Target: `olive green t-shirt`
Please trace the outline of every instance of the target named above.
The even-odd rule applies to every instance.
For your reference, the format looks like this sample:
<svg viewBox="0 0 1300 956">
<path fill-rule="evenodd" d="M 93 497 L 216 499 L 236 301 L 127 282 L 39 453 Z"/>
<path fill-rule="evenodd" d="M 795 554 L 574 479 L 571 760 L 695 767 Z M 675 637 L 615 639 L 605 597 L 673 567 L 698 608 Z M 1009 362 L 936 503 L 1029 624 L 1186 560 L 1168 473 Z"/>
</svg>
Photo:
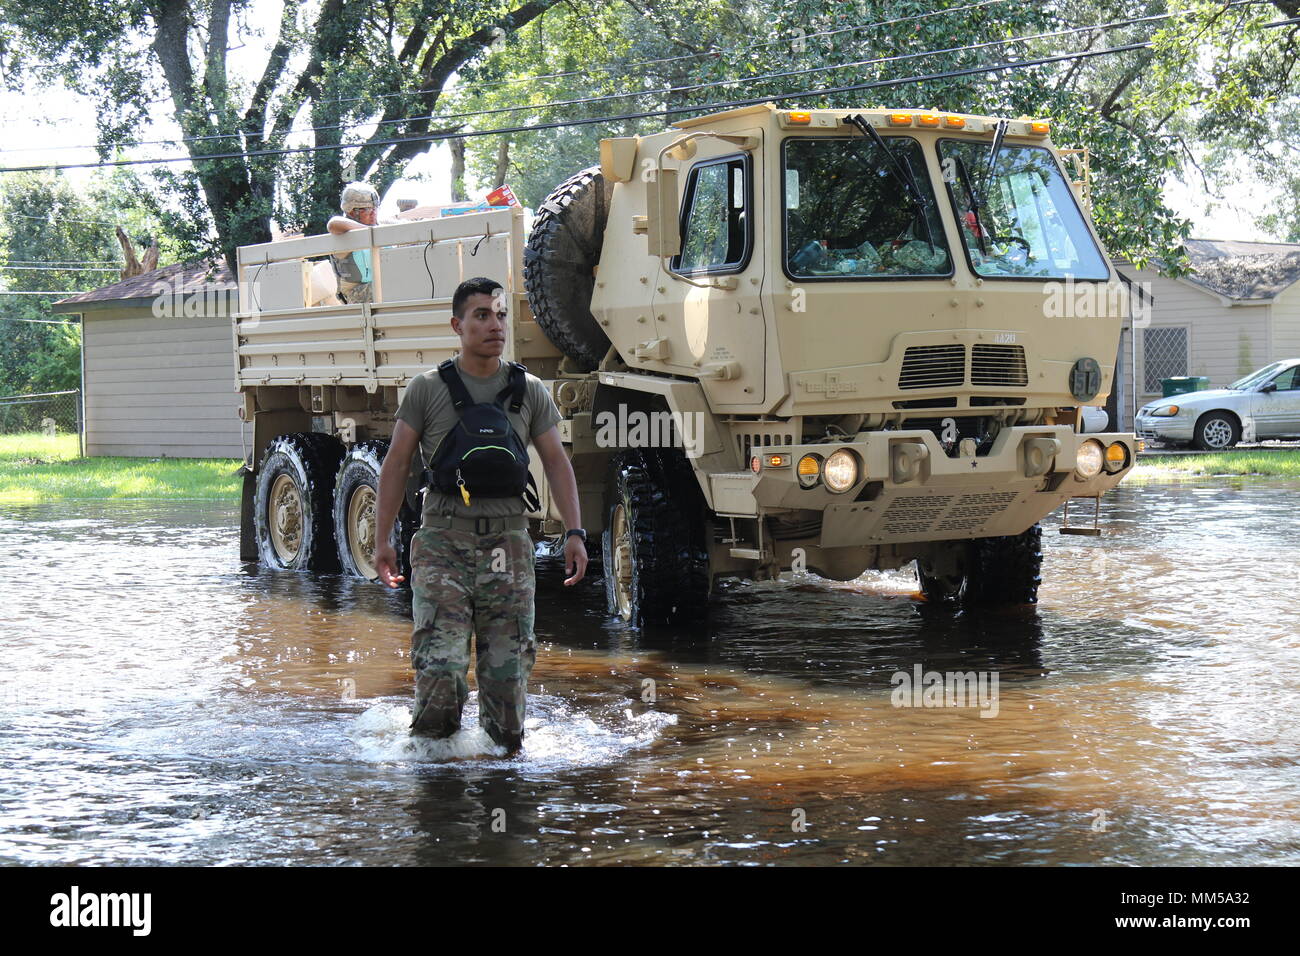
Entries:
<svg viewBox="0 0 1300 956">
<path fill-rule="evenodd" d="M 420 460 L 413 463 L 412 468 L 418 474 L 421 468 L 427 466 L 440 441 L 459 420 L 448 389 L 435 368 L 414 378 L 407 387 L 396 416 L 420 434 Z M 522 442 L 527 446 L 532 440 L 548 431 L 561 420 L 560 412 L 540 379 L 530 373 L 526 377 L 525 395 L 519 415 L 506 410 L 507 417 Z M 473 498 L 467 507 L 459 495 L 445 495 L 430 487 L 425 493 L 423 510 L 425 515 L 452 514 L 464 517 L 504 517 L 525 514 L 526 507 L 522 498 Z M 503 360 L 497 373 L 486 378 L 469 375 L 461 367 L 458 357 L 455 364 L 473 403 L 493 402 L 509 382 L 509 366 Z"/>
</svg>

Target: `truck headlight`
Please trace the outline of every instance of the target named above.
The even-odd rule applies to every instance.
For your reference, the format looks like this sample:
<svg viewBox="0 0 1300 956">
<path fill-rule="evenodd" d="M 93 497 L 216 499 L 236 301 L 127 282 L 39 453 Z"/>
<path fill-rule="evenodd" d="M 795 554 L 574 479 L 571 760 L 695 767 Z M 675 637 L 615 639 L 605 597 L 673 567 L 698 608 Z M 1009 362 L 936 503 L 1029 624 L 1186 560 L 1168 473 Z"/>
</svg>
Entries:
<svg viewBox="0 0 1300 956">
<path fill-rule="evenodd" d="M 1149 415 L 1153 417 L 1175 417 L 1181 409 L 1177 404 L 1164 407 L 1155 409 L 1149 412 Z"/>
<path fill-rule="evenodd" d="M 842 493 L 850 489 L 858 480 L 859 467 L 857 457 L 853 452 L 847 449 L 841 449 L 828 456 L 823 468 L 823 478 L 829 490 L 836 493 Z"/>
<path fill-rule="evenodd" d="M 1105 458 L 1105 452 L 1100 442 L 1090 439 L 1079 446 L 1076 459 L 1076 471 L 1081 477 L 1090 479 L 1096 476 L 1101 472 Z"/>
</svg>

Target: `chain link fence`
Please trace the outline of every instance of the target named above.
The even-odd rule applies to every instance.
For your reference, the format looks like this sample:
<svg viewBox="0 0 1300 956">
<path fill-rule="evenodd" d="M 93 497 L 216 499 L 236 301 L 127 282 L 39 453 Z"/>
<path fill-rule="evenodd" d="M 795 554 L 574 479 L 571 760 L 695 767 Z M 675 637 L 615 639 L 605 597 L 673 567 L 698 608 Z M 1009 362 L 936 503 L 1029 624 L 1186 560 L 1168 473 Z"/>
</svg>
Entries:
<svg viewBox="0 0 1300 956">
<path fill-rule="evenodd" d="M 13 436 L 30 436 L 34 438 L 55 438 L 63 436 L 80 436 L 82 431 L 82 406 L 80 389 L 59 392 L 26 394 L 0 397 L 0 435 Z"/>
</svg>

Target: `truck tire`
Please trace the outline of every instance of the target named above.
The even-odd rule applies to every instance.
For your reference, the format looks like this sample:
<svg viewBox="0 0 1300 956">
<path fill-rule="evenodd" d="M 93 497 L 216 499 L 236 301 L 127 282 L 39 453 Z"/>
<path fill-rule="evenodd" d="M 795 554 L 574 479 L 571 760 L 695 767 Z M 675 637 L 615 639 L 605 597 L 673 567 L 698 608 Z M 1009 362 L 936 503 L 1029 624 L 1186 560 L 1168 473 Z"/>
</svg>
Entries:
<svg viewBox="0 0 1300 956">
<path fill-rule="evenodd" d="M 342 570 L 348 574 L 374 581 L 378 572 L 374 565 L 375 529 L 378 501 L 379 473 L 390 443 L 383 440 L 370 440 L 354 444 L 343 457 L 334 485 L 333 506 L 333 521 L 336 545 Z M 396 520 L 394 538 L 399 570 L 409 586 L 411 575 L 409 560 L 410 541 L 420 522 L 420 516 L 403 497 Z"/>
<path fill-rule="evenodd" d="M 1041 583 L 1042 541 L 1041 527 L 1037 524 L 1018 535 L 976 539 L 972 544 L 972 552 L 963 601 L 967 606 L 1015 606 L 1036 604 L 1038 588 Z"/>
<path fill-rule="evenodd" d="M 1234 416 L 1225 412 L 1212 412 L 1202 416 L 1195 424 L 1193 446 L 1204 451 L 1222 451 L 1232 447 L 1240 440 L 1241 430 Z"/>
<path fill-rule="evenodd" d="M 968 578 L 965 572 L 950 574 L 940 574 L 935 572 L 930 562 L 925 559 L 917 559 L 916 568 L 920 590 L 928 605 L 951 606 L 960 605 L 964 599 Z M 969 567 L 972 548 L 972 542 L 954 542 L 954 546 L 965 552 L 961 560 L 964 566 Z"/>
<path fill-rule="evenodd" d="M 295 433 L 276 437 L 268 443 L 258 474 L 254 510 L 257 545 L 262 562 L 271 568 L 291 570 L 334 571 L 339 570 L 333 524 L 333 493 L 335 479 L 345 448 L 337 438 L 319 433 Z"/>
<path fill-rule="evenodd" d="M 594 370 L 610 348 L 610 341 L 591 311 L 596 267 L 599 263 L 613 184 L 606 181 L 597 166 L 582 171 L 562 183 L 540 206 L 524 249 L 524 283 L 533 315 L 550 341 L 584 371 Z"/>
<path fill-rule="evenodd" d="M 602 539 L 602 559 L 609 611 L 635 627 L 651 622 L 673 624 L 699 619 L 707 610 L 710 581 L 706 550 L 701 555 L 703 514 L 695 515 L 693 500 L 678 501 L 686 492 L 670 456 L 638 450 L 626 452 L 615 458 L 611 470 L 605 529 Z"/>
</svg>

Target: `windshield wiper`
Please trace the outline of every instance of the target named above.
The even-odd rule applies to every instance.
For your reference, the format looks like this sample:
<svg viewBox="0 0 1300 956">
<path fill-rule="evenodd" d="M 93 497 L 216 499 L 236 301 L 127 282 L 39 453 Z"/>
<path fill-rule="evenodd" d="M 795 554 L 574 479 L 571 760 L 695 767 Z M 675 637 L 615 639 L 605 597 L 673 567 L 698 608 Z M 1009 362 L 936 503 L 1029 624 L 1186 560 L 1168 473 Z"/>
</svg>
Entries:
<svg viewBox="0 0 1300 956">
<path fill-rule="evenodd" d="M 987 203 L 982 194 L 978 193 L 972 183 L 964 162 L 961 157 L 954 157 L 958 178 L 970 202 L 971 213 L 974 218 L 975 232 L 978 240 L 981 253 L 986 256 L 990 255 L 987 241 L 987 231 L 984 226 L 980 213 Z"/>
<path fill-rule="evenodd" d="M 1004 137 L 1009 123 L 1005 120 L 999 120 L 996 128 L 993 142 L 991 146 L 984 178 L 985 189 L 991 180 L 998 155 L 1001 149 Z"/>
<path fill-rule="evenodd" d="M 935 246 L 927 214 L 928 205 L 910 168 L 906 163 L 900 163 L 886 145 L 883 139 L 861 114 L 854 114 L 844 117 L 845 121 L 860 130 L 865 138 L 869 138 L 889 162 L 886 168 L 904 188 L 905 194 L 909 196 L 919 209 L 919 218 L 924 229 L 927 242 L 934 250 Z"/>
</svg>

